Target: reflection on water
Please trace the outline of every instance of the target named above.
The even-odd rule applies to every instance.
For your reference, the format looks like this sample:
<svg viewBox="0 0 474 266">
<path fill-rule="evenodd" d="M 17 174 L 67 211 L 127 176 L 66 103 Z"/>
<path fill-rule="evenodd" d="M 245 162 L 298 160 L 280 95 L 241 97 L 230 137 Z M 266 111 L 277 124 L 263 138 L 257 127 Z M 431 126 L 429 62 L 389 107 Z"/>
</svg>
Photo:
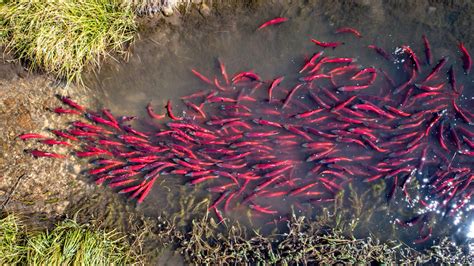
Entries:
<svg viewBox="0 0 474 266">
<path fill-rule="evenodd" d="M 364 207 L 358 218 L 364 221 L 359 234 L 374 233 L 382 238 L 394 237 L 403 239 L 410 243 L 428 244 L 438 236 L 449 235 L 459 238 L 470 237 L 470 218 L 469 210 L 470 194 L 454 192 L 448 188 L 458 186 L 460 190 L 471 189 L 469 178 L 472 174 L 473 161 L 470 157 L 453 152 L 457 145 L 454 133 L 439 133 L 456 131 L 457 125 L 473 133 L 473 128 L 463 121 L 452 107 L 444 107 L 442 104 L 451 104 L 451 100 L 443 99 L 441 103 L 429 98 L 430 103 L 424 103 L 424 98 L 419 95 L 419 101 L 403 103 L 410 88 L 400 90 L 396 95 L 391 93 L 412 76 L 410 66 L 403 62 L 411 59 L 399 52 L 402 45 L 410 46 L 423 61 L 424 70 L 420 76 L 426 76 L 432 69 L 425 66 L 422 34 L 429 37 L 433 59 L 432 67 L 444 56 L 449 61 L 441 74 L 445 79 L 446 91 L 449 87 L 446 73 L 451 65 L 455 66 L 457 84 L 465 86 L 458 104 L 468 112 L 474 113 L 473 107 L 472 75 L 463 75 L 457 41 L 463 39 L 472 52 L 473 26 L 468 10 L 474 10 L 467 2 L 464 6 L 429 5 L 421 2 L 416 4 L 393 1 L 318 2 L 310 3 L 301 1 L 297 3 L 266 3 L 251 11 L 244 9 L 232 13 L 228 10 L 218 10 L 216 15 L 203 19 L 191 15 L 182 27 L 166 26 L 138 42 L 129 63 L 104 68 L 90 87 L 100 87 L 104 96 L 101 102 L 117 114 L 146 116 L 145 105 L 151 101 L 157 112 L 172 98 L 175 114 L 192 113 L 177 99 L 210 88 L 189 71 L 194 68 L 212 79 L 216 76 L 222 81 L 219 71 L 218 59 L 224 62 L 230 75 L 243 71 L 255 71 L 266 82 L 280 76 L 286 76 L 280 89 L 275 91 L 275 98 L 284 99 L 302 76 L 296 73 L 312 54 L 321 50 L 310 39 L 344 42 L 342 46 L 324 51 L 326 56 L 355 58 L 353 65 L 360 69 L 372 67 L 383 68 L 394 81 L 396 88 L 388 89 L 380 71 L 372 89 L 362 92 L 338 92 L 334 90 L 342 85 L 357 85 L 358 82 L 347 84 L 348 76 L 342 76 L 332 84 L 325 81 L 315 84 L 333 90 L 336 97 L 341 101 L 355 95 L 383 107 L 386 103 L 395 106 L 407 104 L 406 112 L 415 113 L 430 110 L 425 126 L 434 123 L 429 139 L 419 149 L 414 139 L 427 128 L 412 128 L 409 124 L 417 124 L 417 120 L 403 122 L 378 120 L 366 121 L 363 127 L 378 128 L 364 134 L 375 134 L 376 139 L 393 142 L 385 147 L 376 141 L 376 148 L 387 149 L 400 155 L 389 157 L 357 144 L 337 143 L 336 148 L 341 150 L 332 157 L 370 157 L 357 163 L 325 164 L 321 171 L 339 170 L 349 176 L 355 189 L 362 195 Z M 307 93 L 298 92 L 295 97 L 301 104 L 292 106 L 281 113 L 265 114 L 265 109 L 279 110 L 278 104 L 263 103 L 267 93 L 262 90 L 253 95 L 248 89 L 245 93 L 258 99 L 258 103 L 247 103 L 260 117 L 280 123 L 299 123 L 293 116 L 317 108 L 325 109 Z M 179 189 L 186 179 L 169 177 L 153 190 L 144 207 L 150 215 L 178 207 L 166 202 L 178 202 L 179 197 L 195 193 L 208 195 L 205 187 Z M 287 213 L 291 210 L 290 206 L 295 202 L 296 210 L 308 216 L 317 215 L 324 203 L 306 206 L 296 206 L 302 201 L 271 200 L 261 202 L 259 206 L 272 206 Z M 273 146 L 289 157 L 283 159 L 305 162 L 309 153 L 300 146 L 310 140 L 298 139 L 294 148 L 288 149 L 289 145 Z M 341 125 L 355 123 L 350 120 L 341 121 L 332 117 L 316 129 L 339 135 L 347 133 L 349 128 Z M 379 179 L 375 170 L 368 166 L 381 168 L 385 164 L 397 165 L 397 169 L 403 169 L 400 176 L 392 172 Z M 279 16 L 290 18 L 288 22 L 258 31 L 254 30 L 264 21 Z M 396 55 L 396 63 L 389 62 L 366 46 L 374 44 Z M 359 29 L 363 36 L 360 40 L 349 34 L 333 34 L 341 25 Z M 251 212 L 253 227 L 267 223 L 269 216 L 258 212 Z M 244 219 L 248 209 L 241 209 L 227 214 L 233 219 Z M 252 83 L 222 94 L 237 97 L 240 91 L 256 85 Z M 307 164 L 294 173 L 296 178 L 303 176 L 314 167 Z M 448 138 L 449 153 L 440 148 L 439 138 Z M 325 101 L 331 101 L 331 95 L 324 90 L 317 90 Z M 391 131 L 380 126 L 398 127 L 402 124 L 407 126 L 401 131 Z M 334 116 L 329 110 L 310 117 L 317 120 L 325 115 Z M 425 85 L 433 87 L 444 81 L 438 77 Z M 414 133 L 408 142 L 396 143 L 408 133 Z M 347 191 L 347 183 L 336 179 L 333 188 L 343 185 Z M 456 173 L 445 173 L 446 167 L 462 169 Z M 323 142 L 325 136 L 312 136 L 314 141 Z M 216 103 L 213 114 L 223 115 Z M 301 181 L 292 191 L 309 184 Z M 138 126 L 149 129 L 151 121 Z M 355 205 L 353 201 L 346 206 L 350 211 Z M 332 186 L 327 181 L 317 186 Z M 220 194 L 212 194 L 212 203 Z M 442 174 L 444 179 L 433 180 Z M 331 67 L 323 70 L 327 72 L 335 69 Z M 370 146 L 370 138 L 363 143 Z M 472 139 L 468 132 L 463 136 Z M 343 75 L 356 74 L 349 71 Z M 415 88 L 417 94 L 423 89 Z M 337 102 L 334 98 L 331 107 Z"/>
</svg>

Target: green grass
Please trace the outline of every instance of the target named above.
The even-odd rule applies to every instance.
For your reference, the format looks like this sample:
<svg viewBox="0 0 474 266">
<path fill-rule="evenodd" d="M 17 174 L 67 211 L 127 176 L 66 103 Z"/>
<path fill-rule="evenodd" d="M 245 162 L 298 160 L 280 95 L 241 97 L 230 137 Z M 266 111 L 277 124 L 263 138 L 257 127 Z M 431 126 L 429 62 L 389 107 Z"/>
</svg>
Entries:
<svg viewBox="0 0 474 266">
<path fill-rule="evenodd" d="M 20 222 L 14 215 L 10 215 L 0 220 L 0 265 L 10 265 L 19 263 L 24 257 L 26 250 L 24 246 L 24 239 L 22 235 L 22 227 Z"/>
<path fill-rule="evenodd" d="M 7 50 L 12 52 L 16 57 L 25 62 L 31 70 L 40 69 L 53 74 L 68 81 L 80 81 L 85 66 L 92 65 L 99 66 L 101 59 L 113 53 L 125 53 L 124 46 L 133 40 L 137 27 L 132 9 L 119 0 L 67 0 L 57 1 L 12 1 L 0 7 L 0 41 L 7 46 Z"/>
<path fill-rule="evenodd" d="M 74 221 L 68 220 L 59 223 L 53 230 L 31 234 L 26 233 L 25 228 L 16 216 L 10 215 L 0 220 L 0 264 L 51 265 L 105 265 L 128 264 L 134 263 L 136 258 L 130 255 L 130 249 L 126 241 L 115 232 L 106 232 L 96 229 L 89 225 L 80 225 Z"/>
</svg>

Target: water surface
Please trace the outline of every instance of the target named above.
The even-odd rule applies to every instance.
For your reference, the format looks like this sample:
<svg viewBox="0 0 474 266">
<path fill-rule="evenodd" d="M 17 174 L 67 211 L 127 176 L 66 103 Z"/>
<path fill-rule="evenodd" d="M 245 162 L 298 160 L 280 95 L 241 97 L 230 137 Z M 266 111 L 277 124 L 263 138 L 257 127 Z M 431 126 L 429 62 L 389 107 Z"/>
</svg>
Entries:
<svg viewBox="0 0 474 266">
<path fill-rule="evenodd" d="M 328 52 L 333 56 L 357 58 L 357 64 L 367 67 L 382 67 L 398 82 L 407 79 L 401 63 L 397 65 L 386 61 L 366 46 L 374 44 L 392 52 L 403 45 L 409 45 L 422 59 L 424 50 L 421 35 L 426 35 L 430 41 L 435 62 L 444 57 L 449 57 L 449 64 L 457 65 L 458 83 L 466 86 L 463 97 L 465 107 L 472 111 L 472 76 L 461 75 L 462 62 L 457 47 L 458 40 L 464 41 L 468 49 L 472 51 L 473 21 L 468 10 L 474 10 L 468 2 L 455 5 L 430 4 L 426 1 L 409 2 L 389 1 L 279 1 L 260 4 L 251 8 L 243 7 L 234 10 L 218 6 L 209 17 L 202 17 L 198 14 L 190 14 L 181 24 L 160 26 L 156 32 L 144 34 L 136 44 L 129 62 L 105 66 L 97 76 L 89 81 L 89 86 L 99 91 L 101 103 L 119 115 L 147 116 L 145 109 L 146 104 L 151 102 L 157 112 L 163 111 L 167 100 L 172 99 L 176 113 L 189 112 L 178 98 L 206 88 L 205 84 L 189 71 L 193 68 L 212 78 L 219 75 L 218 59 L 225 63 L 228 73 L 253 70 L 266 80 L 281 76 L 287 76 L 287 82 L 282 85 L 289 87 L 297 77 L 296 73 L 311 55 L 320 50 L 309 40 L 313 38 L 323 41 L 338 41 L 346 44 Z M 375 190 L 362 197 L 364 204 L 369 206 L 362 209 L 358 216 L 363 221 L 356 234 L 363 236 L 372 233 L 383 239 L 390 238 L 400 238 L 409 244 L 427 234 L 419 231 L 419 227 L 403 227 L 396 224 L 395 219 L 409 220 L 417 216 L 418 209 L 410 207 L 403 193 L 397 193 L 387 202 L 387 192 L 392 184 L 387 182 L 386 187 L 378 190 L 372 184 L 354 180 L 353 185 L 360 193 Z M 142 206 L 149 215 L 157 215 L 163 211 L 172 212 L 180 207 L 178 202 L 187 201 L 184 197 L 196 197 L 195 203 L 207 196 L 214 199 L 218 196 L 208 194 L 204 186 L 193 187 L 183 186 L 184 180 L 179 177 L 165 176 Z M 464 242 L 472 219 L 469 212 L 457 218 L 435 212 L 422 222 L 434 226 L 433 237 L 422 244 L 429 244 L 438 237 L 447 235 Z M 242 209 L 226 214 L 228 218 L 239 220 L 253 227 L 264 226 L 264 231 L 272 231 L 273 225 L 265 225 L 273 219 Z M 269 19 L 280 16 L 290 18 L 287 23 L 257 31 L 258 26 Z M 357 28 L 364 35 L 360 40 L 349 34 L 336 35 L 334 30 L 344 26 Z M 332 202 L 304 210 L 298 210 L 299 214 L 317 217 L 321 212 L 322 207 L 331 207 Z M 144 129 L 160 126 L 152 123 L 143 123 L 136 125 Z M 349 202 L 345 208 L 351 211 L 355 204 Z M 427 176 L 435 170 L 427 168 Z M 284 210 L 293 203 L 287 202 Z M 420 189 L 422 197 L 427 192 Z M 372 92 L 377 96 L 382 92 Z M 300 156 L 297 150 L 294 156 Z M 188 208 L 187 212 L 192 212 L 192 208 Z"/>
</svg>

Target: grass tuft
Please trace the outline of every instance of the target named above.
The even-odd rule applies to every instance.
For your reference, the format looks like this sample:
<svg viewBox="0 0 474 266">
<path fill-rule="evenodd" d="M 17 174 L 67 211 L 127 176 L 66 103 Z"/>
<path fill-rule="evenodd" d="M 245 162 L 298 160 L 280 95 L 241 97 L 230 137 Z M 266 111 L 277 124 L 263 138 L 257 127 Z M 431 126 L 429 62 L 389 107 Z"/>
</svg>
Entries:
<svg viewBox="0 0 474 266">
<path fill-rule="evenodd" d="M 23 244 L 24 244 L 22 229 L 19 219 L 12 215 L 10 215 L 0 220 L 0 265 L 9 265 L 18 264 L 24 257 L 26 250 Z"/>
<path fill-rule="evenodd" d="M 104 265 L 131 264 L 135 262 L 135 258 L 129 255 L 130 248 L 126 241 L 115 232 L 107 232 L 95 229 L 91 226 L 87 224 L 81 225 L 71 220 L 66 220 L 60 223 L 51 231 L 35 233 L 30 235 L 26 233 L 26 229 L 15 216 L 10 215 L 0 220 L 0 265 L 22 264 L 27 265 Z"/>
<path fill-rule="evenodd" d="M 67 220 L 61 223 L 50 232 L 42 233 L 32 237 L 28 240 L 27 249 L 27 258 L 28 264 L 49 265 L 99 265 L 122 264 L 127 262 L 128 258 L 124 255 L 126 246 L 120 244 L 122 239 L 118 237 L 116 233 L 110 232 L 90 231 L 87 225 L 79 225 L 75 222 L 71 220 Z"/>
<path fill-rule="evenodd" d="M 0 33 L 0 41 L 5 43 L 8 51 L 12 52 L 21 60 L 27 63 L 32 70 L 41 69 L 53 74 L 60 78 L 64 78 L 69 82 L 76 81 L 81 82 L 81 75 L 86 65 L 93 65 L 98 66 L 101 59 L 113 52 L 124 53 L 124 45 L 132 41 L 137 28 L 133 11 L 119 0 L 66 0 L 62 1 L 12 1 L 0 7 L 0 16 L 2 23 Z"/>
</svg>

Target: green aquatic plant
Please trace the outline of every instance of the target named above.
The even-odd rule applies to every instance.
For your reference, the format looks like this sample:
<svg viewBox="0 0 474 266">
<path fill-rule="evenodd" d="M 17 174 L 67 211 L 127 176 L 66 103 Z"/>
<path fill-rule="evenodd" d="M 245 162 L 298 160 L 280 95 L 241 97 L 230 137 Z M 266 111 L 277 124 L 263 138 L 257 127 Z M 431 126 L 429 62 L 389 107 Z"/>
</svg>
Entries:
<svg viewBox="0 0 474 266">
<path fill-rule="evenodd" d="M 12 1 L 0 7 L 0 17 L 2 22 L 0 34 L 0 41 L 6 44 L 7 50 L 15 54 L 17 58 L 27 63 L 31 70 L 41 69 L 53 74 L 60 78 L 65 78 L 68 82 L 75 81 L 81 81 L 81 74 L 87 65 L 93 65 L 98 66 L 101 59 L 113 53 L 125 54 L 125 45 L 132 41 L 137 27 L 132 9 L 118 0 L 67 0 L 63 1 Z"/>
</svg>

